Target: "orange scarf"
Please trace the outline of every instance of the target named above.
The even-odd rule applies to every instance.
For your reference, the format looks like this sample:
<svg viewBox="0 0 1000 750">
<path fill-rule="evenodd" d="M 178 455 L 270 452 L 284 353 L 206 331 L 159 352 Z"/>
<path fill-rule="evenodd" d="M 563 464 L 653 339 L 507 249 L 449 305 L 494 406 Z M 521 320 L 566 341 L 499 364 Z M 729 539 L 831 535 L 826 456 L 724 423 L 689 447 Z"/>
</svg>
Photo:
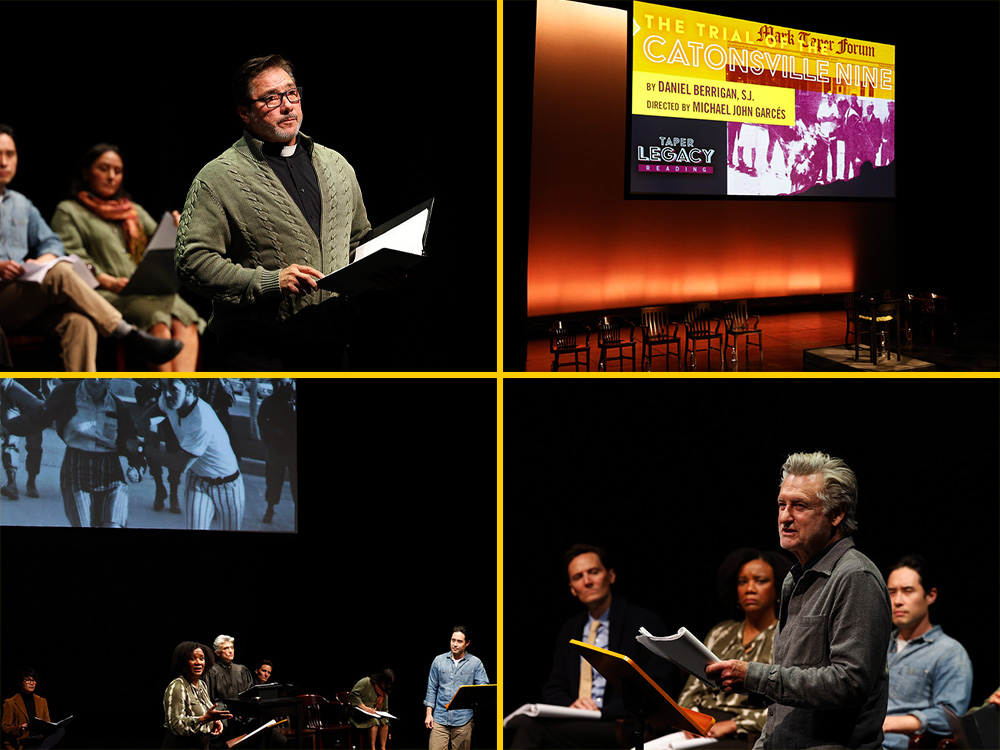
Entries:
<svg viewBox="0 0 1000 750">
<path fill-rule="evenodd" d="M 138 263 L 146 247 L 148 240 L 135 207 L 129 199 L 123 198 L 112 200 L 106 200 L 100 199 L 85 191 L 81 191 L 76 195 L 79 202 L 99 217 L 107 221 L 119 223 L 123 232 L 127 253 L 135 263 Z"/>
</svg>

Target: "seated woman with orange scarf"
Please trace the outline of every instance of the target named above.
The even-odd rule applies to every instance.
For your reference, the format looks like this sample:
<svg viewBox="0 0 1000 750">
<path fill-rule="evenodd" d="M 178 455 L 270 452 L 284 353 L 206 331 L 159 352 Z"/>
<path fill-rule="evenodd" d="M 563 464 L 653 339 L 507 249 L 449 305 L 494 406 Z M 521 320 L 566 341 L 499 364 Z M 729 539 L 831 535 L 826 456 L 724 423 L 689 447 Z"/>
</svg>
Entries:
<svg viewBox="0 0 1000 750">
<path fill-rule="evenodd" d="M 162 371 L 191 372 L 197 367 L 199 335 L 206 325 L 193 307 L 177 294 L 153 295 L 120 294 L 136 269 L 150 237 L 157 227 L 157 221 L 137 203 L 132 202 L 123 190 L 123 160 L 117 147 L 109 144 L 97 144 L 85 154 L 74 177 L 70 199 L 59 202 L 50 226 L 60 237 L 67 252 L 76 254 L 92 266 L 100 286 L 98 292 L 119 310 L 127 321 L 154 336 L 181 340 L 185 345 L 176 358 L 157 368 Z M 179 212 L 173 211 L 175 222 L 179 220 Z"/>
</svg>

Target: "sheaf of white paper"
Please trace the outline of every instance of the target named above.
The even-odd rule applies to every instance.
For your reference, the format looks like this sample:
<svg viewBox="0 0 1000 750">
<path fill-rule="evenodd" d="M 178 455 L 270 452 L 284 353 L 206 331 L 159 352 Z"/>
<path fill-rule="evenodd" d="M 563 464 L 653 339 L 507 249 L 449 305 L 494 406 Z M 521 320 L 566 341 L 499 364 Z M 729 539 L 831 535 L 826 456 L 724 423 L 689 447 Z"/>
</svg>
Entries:
<svg viewBox="0 0 1000 750">
<path fill-rule="evenodd" d="M 355 262 L 383 248 L 388 248 L 403 252 L 419 255 L 423 253 L 423 237 L 428 217 L 429 209 L 425 209 L 419 213 L 368 242 L 363 242 L 356 248 L 355 257 Z"/>
</svg>

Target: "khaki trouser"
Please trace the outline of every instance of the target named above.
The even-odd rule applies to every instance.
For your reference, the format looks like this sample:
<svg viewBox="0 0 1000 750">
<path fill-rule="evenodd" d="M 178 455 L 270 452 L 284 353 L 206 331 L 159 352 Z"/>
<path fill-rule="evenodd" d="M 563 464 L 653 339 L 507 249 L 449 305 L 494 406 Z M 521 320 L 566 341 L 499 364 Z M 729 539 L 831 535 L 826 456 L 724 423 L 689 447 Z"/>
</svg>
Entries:
<svg viewBox="0 0 1000 750">
<path fill-rule="evenodd" d="M 429 745 L 429 750 L 449 750 L 449 741 L 451 750 L 468 750 L 471 745 L 471 734 L 474 722 L 470 721 L 462 726 L 449 726 L 441 725 L 435 722 L 430 734 Z"/>
<path fill-rule="evenodd" d="M 88 286 L 69 263 L 55 263 L 40 283 L 20 282 L 0 282 L 0 325 L 7 334 L 19 333 L 26 326 L 32 331 L 55 335 L 59 338 L 63 363 L 68 372 L 96 372 L 97 335 L 110 336 L 115 330 L 122 317 L 114 307 Z"/>
</svg>

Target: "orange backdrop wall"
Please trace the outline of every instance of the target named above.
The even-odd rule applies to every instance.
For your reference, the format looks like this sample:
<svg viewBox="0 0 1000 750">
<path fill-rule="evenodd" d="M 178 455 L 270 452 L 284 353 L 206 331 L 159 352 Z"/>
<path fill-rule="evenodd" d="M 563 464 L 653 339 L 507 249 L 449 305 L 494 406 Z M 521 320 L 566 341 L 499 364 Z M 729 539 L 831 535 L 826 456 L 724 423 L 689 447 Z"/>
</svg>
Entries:
<svg viewBox="0 0 1000 750">
<path fill-rule="evenodd" d="M 538 1 L 535 51 L 527 291 L 528 317 L 653 304 L 830 293 L 892 287 L 895 251 L 895 205 L 891 202 L 828 202 L 773 200 L 632 200 L 624 199 L 627 68 L 627 14 L 621 10 L 562 0 Z"/>
</svg>

